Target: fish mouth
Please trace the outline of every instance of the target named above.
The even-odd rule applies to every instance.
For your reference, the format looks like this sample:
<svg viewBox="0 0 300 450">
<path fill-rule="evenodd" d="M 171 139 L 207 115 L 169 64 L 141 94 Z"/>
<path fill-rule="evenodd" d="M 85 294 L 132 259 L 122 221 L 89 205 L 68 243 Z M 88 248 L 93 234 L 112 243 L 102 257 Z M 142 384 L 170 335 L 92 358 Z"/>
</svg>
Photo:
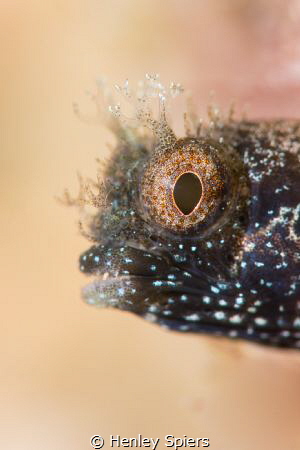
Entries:
<svg viewBox="0 0 300 450">
<path fill-rule="evenodd" d="M 184 316 L 187 309 L 187 316 L 203 310 L 207 311 L 217 308 L 218 294 L 222 288 L 229 286 L 229 281 L 221 283 L 217 280 L 222 269 L 215 263 L 209 263 L 206 268 L 201 269 L 197 268 L 192 255 L 177 257 L 180 255 L 170 255 L 168 249 L 150 250 L 132 245 L 107 247 L 102 245 L 92 247 L 80 256 L 80 267 L 82 272 L 93 277 L 93 281 L 83 288 L 82 295 L 86 303 L 101 307 L 113 307 L 131 311 L 141 315 L 152 312 L 166 316 Z M 218 307 L 230 308 L 229 303 L 224 300 Z"/>
<path fill-rule="evenodd" d="M 82 295 L 85 302 L 93 306 L 114 308 L 130 312 L 146 320 L 173 331 L 199 333 L 254 341 L 277 346 L 291 346 L 294 340 L 300 340 L 300 331 L 296 329 L 291 316 L 285 328 L 284 337 L 279 334 L 275 315 L 273 321 L 270 309 L 274 312 L 274 299 L 255 300 L 249 295 L 236 295 L 241 286 L 238 278 L 221 280 L 215 275 L 221 271 L 217 261 L 211 260 L 207 270 L 194 268 L 191 257 L 187 262 L 175 263 L 170 254 L 155 253 L 144 249 L 129 246 L 108 248 L 104 246 L 94 246 L 81 256 L 80 264 L 85 267 L 82 271 L 92 276 L 92 281 L 83 288 Z"/>
<path fill-rule="evenodd" d="M 218 294 L 221 288 L 216 287 L 217 281 L 213 275 L 200 270 L 194 271 L 192 262 L 172 264 L 170 258 L 150 252 L 144 249 L 129 246 L 110 249 L 94 247 L 81 256 L 81 262 L 85 259 L 88 274 L 93 275 L 93 281 L 85 286 L 82 291 L 83 298 L 86 303 L 97 307 L 111 307 L 132 312 L 146 319 L 172 329 L 183 331 L 198 331 L 205 330 L 217 333 L 220 327 L 228 328 L 227 317 L 236 315 L 237 311 L 224 296 Z M 88 259 L 95 260 L 99 263 L 98 267 L 92 268 Z M 245 315 L 240 315 L 241 322 Z M 106 259 L 108 253 L 110 260 Z M 109 270 L 103 269 L 108 266 Z"/>
<path fill-rule="evenodd" d="M 91 305 L 102 307 L 113 307 L 134 312 L 140 314 L 146 313 L 147 310 L 152 303 L 158 304 L 162 301 L 159 296 L 166 293 L 169 289 L 182 290 L 183 286 L 182 280 L 175 279 L 179 274 L 179 269 L 171 265 L 167 255 L 162 256 L 155 251 L 150 251 L 140 246 L 128 245 L 120 245 L 116 244 L 111 246 L 106 245 L 94 246 L 80 256 L 80 268 L 82 272 L 93 277 L 93 281 L 84 287 L 82 291 L 82 295 L 85 302 Z"/>
</svg>

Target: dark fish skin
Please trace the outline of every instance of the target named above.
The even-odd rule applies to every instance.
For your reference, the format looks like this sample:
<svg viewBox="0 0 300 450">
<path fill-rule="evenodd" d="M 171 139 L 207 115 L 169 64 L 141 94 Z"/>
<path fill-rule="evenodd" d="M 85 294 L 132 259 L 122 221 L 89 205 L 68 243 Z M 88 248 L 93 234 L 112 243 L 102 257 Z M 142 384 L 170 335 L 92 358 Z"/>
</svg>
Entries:
<svg viewBox="0 0 300 450">
<path fill-rule="evenodd" d="M 87 303 L 98 306 L 110 306 L 132 312 L 164 327 L 178 331 L 204 333 L 253 341 L 261 344 L 300 349 L 300 121 L 236 121 L 229 119 L 212 127 L 202 127 L 201 134 L 191 134 L 181 144 L 209 142 L 234 156 L 228 160 L 228 171 L 236 164 L 231 174 L 238 187 L 234 200 L 216 223 L 208 216 L 202 223 L 202 229 L 197 227 L 175 232 L 157 221 L 148 213 L 141 194 L 143 177 L 157 146 L 157 140 L 142 139 L 133 145 L 128 139 L 120 140 L 105 168 L 106 206 L 98 210 L 89 222 L 89 234 L 96 243 L 80 256 L 80 271 L 94 278 L 83 290 L 83 297 Z M 161 146 L 160 152 L 169 151 L 176 141 L 167 148 Z"/>
</svg>

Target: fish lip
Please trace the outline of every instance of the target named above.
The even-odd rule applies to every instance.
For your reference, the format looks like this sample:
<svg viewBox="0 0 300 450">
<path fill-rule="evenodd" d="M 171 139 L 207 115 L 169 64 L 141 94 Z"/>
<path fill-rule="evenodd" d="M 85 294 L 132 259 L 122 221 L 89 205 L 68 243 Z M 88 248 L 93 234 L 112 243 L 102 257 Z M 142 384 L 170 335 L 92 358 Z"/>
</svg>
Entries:
<svg viewBox="0 0 300 450">
<path fill-rule="evenodd" d="M 119 299 L 110 298 L 103 295 L 103 299 L 102 296 L 101 287 L 109 286 L 110 284 L 114 284 L 121 280 L 129 280 L 130 276 L 126 275 L 116 276 L 112 276 L 107 271 L 103 274 L 89 274 L 94 276 L 94 280 L 86 285 L 82 288 L 82 297 L 85 302 L 91 305 L 102 307 L 116 307 L 120 303 Z"/>
<path fill-rule="evenodd" d="M 128 299 L 124 300 L 110 296 L 105 295 L 105 290 L 110 288 L 126 289 L 126 283 L 133 282 L 137 280 L 141 280 L 146 278 L 151 279 L 155 279 L 155 276 L 144 276 L 132 274 L 124 274 L 126 275 L 119 274 L 113 275 L 106 271 L 104 274 L 90 274 L 94 279 L 93 281 L 85 285 L 82 289 L 82 297 L 85 302 L 91 305 L 102 307 L 117 307 L 120 309 L 135 310 L 135 305 L 136 301 L 132 301 Z"/>
<path fill-rule="evenodd" d="M 139 292 L 139 286 L 134 284 L 137 282 L 150 281 L 157 280 L 156 276 L 148 275 L 147 276 L 132 274 L 116 274 L 115 276 L 107 272 L 103 274 L 93 274 L 93 280 L 82 288 L 82 297 L 85 302 L 91 305 L 102 307 L 115 307 L 136 312 L 141 309 L 141 314 L 144 307 L 144 302 L 140 302 L 135 299 L 131 299 L 131 293 L 134 289 L 134 293 Z M 183 295 L 189 289 L 182 280 L 175 282 L 168 280 L 158 280 L 163 285 L 156 286 L 146 283 L 144 287 L 143 292 L 145 299 L 151 298 L 151 293 L 157 289 L 160 289 L 161 296 L 171 290 L 175 290 Z"/>
</svg>

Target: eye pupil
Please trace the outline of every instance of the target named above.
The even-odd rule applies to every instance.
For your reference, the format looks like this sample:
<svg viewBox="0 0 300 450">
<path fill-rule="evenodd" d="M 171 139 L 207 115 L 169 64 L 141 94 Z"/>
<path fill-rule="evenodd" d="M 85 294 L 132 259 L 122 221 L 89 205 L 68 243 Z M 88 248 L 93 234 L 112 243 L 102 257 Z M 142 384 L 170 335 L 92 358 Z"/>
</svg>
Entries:
<svg viewBox="0 0 300 450">
<path fill-rule="evenodd" d="M 202 188 L 200 180 L 198 176 L 191 172 L 186 172 L 181 175 L 177 180 L 174 187 L 173 191 L 173 195 L 174 201 L 178 209 L 185 215 L 189 215 L 195 208 L 199 202 L 202 194 Z"/>
</svg>

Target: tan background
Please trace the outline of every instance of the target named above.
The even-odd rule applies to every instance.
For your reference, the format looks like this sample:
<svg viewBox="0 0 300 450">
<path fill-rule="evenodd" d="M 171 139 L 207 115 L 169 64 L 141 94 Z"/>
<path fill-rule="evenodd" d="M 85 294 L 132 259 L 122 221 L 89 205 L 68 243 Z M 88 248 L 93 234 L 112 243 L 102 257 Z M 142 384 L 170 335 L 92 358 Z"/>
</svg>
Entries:
<svg viewBox="0 0 300 450">
<path fill-rule="evenodd" d="M 212 340 L 167 332 L 125 313 L 94 309 L 81 302 L 79 289 L 87 280 L 77 271 L 77 257 L 89 245 L 78 233 L 76 212 L 60 206 L 53 199 L 67 187 L 75 193 L 77 189 L 76 170 L 93 177 L 95 170 L 95 157 L 108 155 L 106 143 L 113 140 L 106 130 L 81 123 L 72 113 L 72 101 L 79 101 L 83 110 L 92 112 L 92 106 L 83 94 L 86 89 L 93 89 L 95 79 L 104 73 L 114 84 L 128 77 L 135 82 L 146 72 L 159 72 L 164 80 L 181 81 L 193 91 L 200 111 L 205 109 L 210 90 L 214 89 L 221 104 L 227 105 L 235 97 L 239 105 L 250 104 L 250 115 L 299 116 L 299 20 L 300 6 L 298 1 L 256 1 L 62 0 L 28 1 L 0 0 L 0 35 L 1 61 L 0 80 L 1 116 L 0 179 L 1 316 L 0 339 L 1 359 L 0 446 L 4 449 L 49 449 L 79 450 L 90 449 L 89 438 L 95 434 L 135 437 L 139 432 L 147 437 L 162 437 L 167 434 L 209 437 L 213 450 L 283 449 L 295 450 L 300 448 L 300 355 L 283 353 L 241 344 L 216 343 Z"/>
</svg>

